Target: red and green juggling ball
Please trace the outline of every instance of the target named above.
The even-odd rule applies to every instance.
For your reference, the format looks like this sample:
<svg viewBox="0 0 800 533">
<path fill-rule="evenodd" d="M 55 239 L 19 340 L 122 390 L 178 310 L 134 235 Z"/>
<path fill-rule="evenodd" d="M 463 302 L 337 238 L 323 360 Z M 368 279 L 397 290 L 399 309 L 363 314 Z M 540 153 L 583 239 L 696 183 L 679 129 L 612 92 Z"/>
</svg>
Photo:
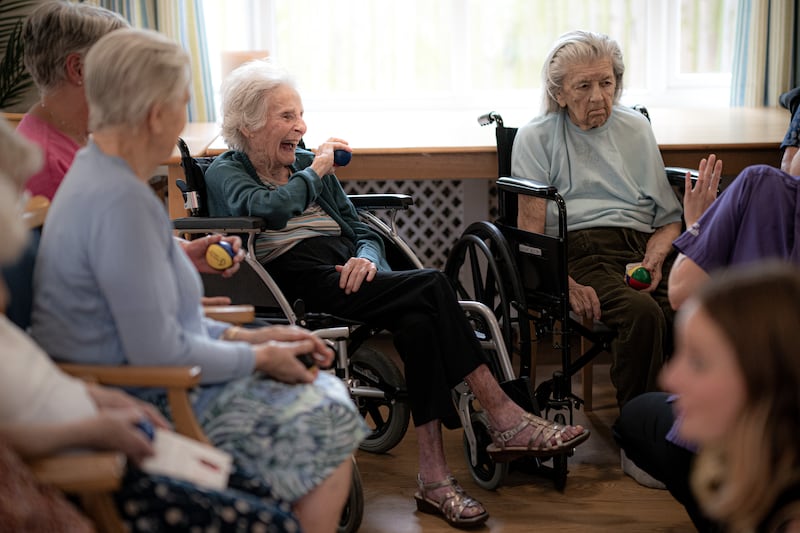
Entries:
<svg viewBox="0 0 800 533">
<path fill-rule="evenodd" d="M 636 266 L 631 268 L 626 271 L 625 278 L 626 283 L 631 287 L 637 290 L 647 289 L 651 283 L 651 277 L 649 271 L 642 266 Z"/>
</svg>

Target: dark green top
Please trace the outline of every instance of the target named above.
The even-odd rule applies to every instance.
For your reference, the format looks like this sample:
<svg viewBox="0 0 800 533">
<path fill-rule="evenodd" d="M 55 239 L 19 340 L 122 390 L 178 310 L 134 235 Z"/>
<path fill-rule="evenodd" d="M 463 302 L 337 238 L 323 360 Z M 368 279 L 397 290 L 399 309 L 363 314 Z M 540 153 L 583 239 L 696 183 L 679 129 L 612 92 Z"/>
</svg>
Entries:
<svg viewBox="0 0 800 533">
<path fill-rule="evenodd" d="M 385 258 L 384 246 L 380 236 L 359 218 L 355 208 L 348 198 L 335 175 L 329 174 L 321 178 L 310 167 L 314 156 L 312 152 L 297 148 L 295 163 L 290 167 L 291 175 L 287 184 L 271 189 L 261 181 L 252 163 L 244 152 L 230 150 L 217 157 L 205 173 L 209 216 L 255 216 L 264 218 L 268 229 L 282 229 L 292 217 L 300 216 L 314 200 L 341 226 L 343 237 L 353 242 L 356 248 L 356 256 L 372 261 L 381 272 L 391 270 Z"/>
</svg>

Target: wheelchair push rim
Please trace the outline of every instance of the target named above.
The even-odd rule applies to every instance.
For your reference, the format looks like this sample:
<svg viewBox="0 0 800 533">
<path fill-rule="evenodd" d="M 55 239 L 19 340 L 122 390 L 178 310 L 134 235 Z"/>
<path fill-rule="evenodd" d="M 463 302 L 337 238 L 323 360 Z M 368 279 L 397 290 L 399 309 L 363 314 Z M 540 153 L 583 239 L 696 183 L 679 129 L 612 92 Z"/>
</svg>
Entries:
<svg viewBox="0 0 800 533">
<path fill-rule="evenodd" d="M 522 289 L 518 273 L 506 240 L 498 228 L 490 222 L 480 221 L 472 224 L 466 229 L 449 254 L 444 270 L 454 287 L 459 299 L 479 301 L 492 309 L 501 328 L 504 343 L 509 353 L 519 357 L 520 370 L 519 375 L 530 376 L 531 358 L 531 333 L 526 309 L 525 294 Z M 477 324 L 476 330 L 482 334 L 489 334 Z"/>
<path fill-rule="evenodd" d="M 372 453 L 386 453 L 396 446 L 404 437 L 408 427 L 410 418 L 410 408 L 402 392 L 399 396 L 391 394 L 381 397 L 353 395 L 353 399 L 372 432 L 361 444 L 359 449 Z M 401 371 L 393 361 L 382 352 L 362 346 L 352 356 L 349 361 L 351 378 L 356 385 L 365 385 L 380 388 L 380 383 L 385 383 L 388 389 L 405 391 L 405 381 Z"/>
</svg>

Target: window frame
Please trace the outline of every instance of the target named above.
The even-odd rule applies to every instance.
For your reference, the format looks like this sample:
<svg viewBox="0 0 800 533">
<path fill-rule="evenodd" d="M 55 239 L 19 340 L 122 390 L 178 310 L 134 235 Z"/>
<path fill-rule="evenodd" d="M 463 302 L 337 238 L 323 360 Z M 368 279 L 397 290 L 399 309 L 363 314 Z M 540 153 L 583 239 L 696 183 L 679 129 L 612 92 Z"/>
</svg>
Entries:
<svg viewBox="0 0 800 533">
<path fill-rule="evenodd" d="M 646 33 L 648 41 L 643 87 L 632 87 L 627 84 L 621 99 L 628 104 L 641 103 L 654 107 L 728 107 L 730 99 L 731 74 L 680 74 L 679 54 L 669 53 L 679 41 L 681 1 L 677 0 L 646 0 Z M 476 90 L 459 91 L 457 87 L 467 87 L 470 79 L 469 58 L 466 53 L 459 55 L 458 50 L 467 50 L 467 3 L 460 0 L 448 0 L 454 10 L 454 30 L 450 45 L 452 77 L 449 90 L 401 96 L 326 94 L 302 86 L 305 107 L 316 111 L 377 110 L 397 111 L 408 110 L 430 111 L 435 110 L 482 109 L 489 102 L 501 103 L 511 108 L 524 108 L 539 110 L 541 99 L 540 88 Z M 239 39 L 243 39 L 247 48 L 258 50 L 269 50 L 273 56 L 280 57 L 281 47 L 277 40 L 278 31 L 272 31 L 276 20 L 276 0 L 224 0 L 224 10 L 240 13 L 230 18 L 241 23 Z M 217 69 L 212 75 L 218 95 L 219 76 Z M 218 68 L 218 60 L 211 54 L 212 71 Z M 207 3 L 223 0 L 203 0 Z"/>
</svg>

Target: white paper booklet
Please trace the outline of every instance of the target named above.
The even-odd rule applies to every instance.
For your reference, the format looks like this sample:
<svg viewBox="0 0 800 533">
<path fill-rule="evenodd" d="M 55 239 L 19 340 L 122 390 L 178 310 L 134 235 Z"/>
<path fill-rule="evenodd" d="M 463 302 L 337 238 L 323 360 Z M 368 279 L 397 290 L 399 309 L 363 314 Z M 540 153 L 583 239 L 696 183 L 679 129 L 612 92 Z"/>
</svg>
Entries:
<svg viewBox="0 0 800 533">
<path fill-rule="evenodd" d="M 189 481 L 203 487 L 220 490 L 226 488 L 232 465 L 232 458 L 230 454 L 168 430 L 156 429 L 153 443 L 156 453 L 143 461 L 142 468 L 145 472 L 157 475 L 163 475 Z"/>
</svg>

